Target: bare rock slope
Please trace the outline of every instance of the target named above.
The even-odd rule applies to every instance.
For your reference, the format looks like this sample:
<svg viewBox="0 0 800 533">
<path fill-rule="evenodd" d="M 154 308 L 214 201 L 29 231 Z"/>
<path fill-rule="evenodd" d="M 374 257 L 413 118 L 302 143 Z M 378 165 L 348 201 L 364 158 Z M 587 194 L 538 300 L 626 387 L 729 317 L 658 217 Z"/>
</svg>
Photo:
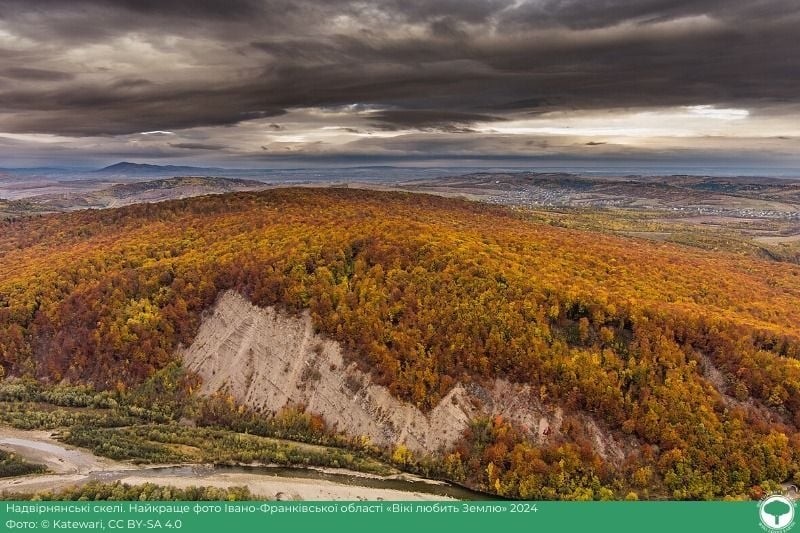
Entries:
<svg viewBox="0 0 800 533">
<path fill-rule="evenodd" d="M 270 308 L 258 308 L 235 292 L 228 291 L 220 296 L 211 314 L 204 321 L 193 344 L 181 353 L 188 368 L 198 373 L 203 379 L 202 393 L 224 390 L 232 394 L 236 400 L 266 411 L 276 411 L 289 404 L 304 405 L 308 411 L 322 416 L 327 423 L 348 434 L 368 436 L 373 443 L 384 446 L 403 444 L 415 452 L 435 452 L 448 449 L 459 439 L 472 418 L 483 415 L 502 415 L 527 429 L 536 441 L 556 437 L 560 431 L 563 413 L 559 407 L 543 405 L 536 392 L 529 387 L 496 380 L 490 389 L 473 384 L 456 386 L 428 414 L 390 395 L 388 388 L 373 384 L 369 375 L 359 370 L 354 363 L 345 363 L 339 344 L 314 333 L 310 316 L 293 317 Z M 585 427 L 600 455 L 613 462 L 621 461 L 625 454 L 622 445 L 587 417 Z"/>
</svg>

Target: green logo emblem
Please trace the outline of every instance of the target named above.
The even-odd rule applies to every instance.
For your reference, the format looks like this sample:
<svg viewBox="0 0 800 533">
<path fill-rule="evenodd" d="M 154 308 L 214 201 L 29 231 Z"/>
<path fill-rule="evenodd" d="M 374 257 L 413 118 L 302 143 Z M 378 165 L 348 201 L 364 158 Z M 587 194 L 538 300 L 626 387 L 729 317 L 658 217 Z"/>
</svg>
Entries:
<svg viewBox="0 0 800 533">
<path fill-rule="evenodd" d="M 793 524 L 795 511 L 794 502 L 786 496 L 780 495 L 772 495 L 762 501 L 759 507 L 759 514 L 762 526 L 768 531 L 774 532 L 787 530 Z"/>
</svg>

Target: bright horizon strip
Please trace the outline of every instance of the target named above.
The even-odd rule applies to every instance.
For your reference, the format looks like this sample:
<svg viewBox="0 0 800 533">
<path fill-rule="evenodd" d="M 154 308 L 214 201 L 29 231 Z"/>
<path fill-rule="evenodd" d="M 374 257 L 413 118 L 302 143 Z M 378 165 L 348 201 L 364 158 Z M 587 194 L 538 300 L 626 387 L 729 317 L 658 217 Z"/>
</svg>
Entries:
<svg viewBox="0 0 800 533">
<path fill-rule="evenodd" d="M 750 113 L 747 109 L 719 108 L 708 105 L 697 105 L 653 111 L 642 111 L 617 113 L 612 111 L 583 113 L 548 113 L 536 118 L 523 120 L 512 120 L 504 122 L 481 123 L 474 128 L 479 132 L 513 135 L 565 135 L 590 137 L 603 136 L 634 137 L 639 138 L 664 137 L 734 136 L 738 125 L 732 124 L 750 122 Z M 751 124 L 747 124 L 745 132 L 747 136 L 752 136 Z"/>
</svg>

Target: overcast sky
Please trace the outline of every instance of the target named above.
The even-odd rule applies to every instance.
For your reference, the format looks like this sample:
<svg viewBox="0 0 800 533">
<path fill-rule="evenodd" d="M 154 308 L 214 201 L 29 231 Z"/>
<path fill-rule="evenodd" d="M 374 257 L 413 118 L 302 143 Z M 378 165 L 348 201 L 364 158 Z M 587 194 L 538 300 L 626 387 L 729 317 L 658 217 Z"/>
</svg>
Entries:
<svg viewBox="0 0 800 533">
<path fill-rule="evenodd" d="M 541 164 L 557 162 L 580 164 L 685 164 L 800 168 L 800 4 L 797 0 L 145 0 L 0 0 L 0 167 L 58 164 L 101 165 L 123 160 L 164 164 L 192 164 L 252 167 L 352 164 Z"/>
</svg>

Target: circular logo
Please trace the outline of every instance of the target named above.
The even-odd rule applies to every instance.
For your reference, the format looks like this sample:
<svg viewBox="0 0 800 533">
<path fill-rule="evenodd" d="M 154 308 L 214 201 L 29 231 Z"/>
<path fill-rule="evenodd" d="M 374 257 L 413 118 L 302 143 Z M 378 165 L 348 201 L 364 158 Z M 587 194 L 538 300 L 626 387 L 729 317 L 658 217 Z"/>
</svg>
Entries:
<svg viewBox="0 0 800 533">
<path fill-rule="evenodd" d="M 793 523 L 795 512 L 794 502 L 785 496 L 781 495 L 772 495 L 763 500 L 759 506 L 759 514 L 762 525 L 769 530 L 774 531 L 778 531 L 786 529 Z"/>
</svg>

